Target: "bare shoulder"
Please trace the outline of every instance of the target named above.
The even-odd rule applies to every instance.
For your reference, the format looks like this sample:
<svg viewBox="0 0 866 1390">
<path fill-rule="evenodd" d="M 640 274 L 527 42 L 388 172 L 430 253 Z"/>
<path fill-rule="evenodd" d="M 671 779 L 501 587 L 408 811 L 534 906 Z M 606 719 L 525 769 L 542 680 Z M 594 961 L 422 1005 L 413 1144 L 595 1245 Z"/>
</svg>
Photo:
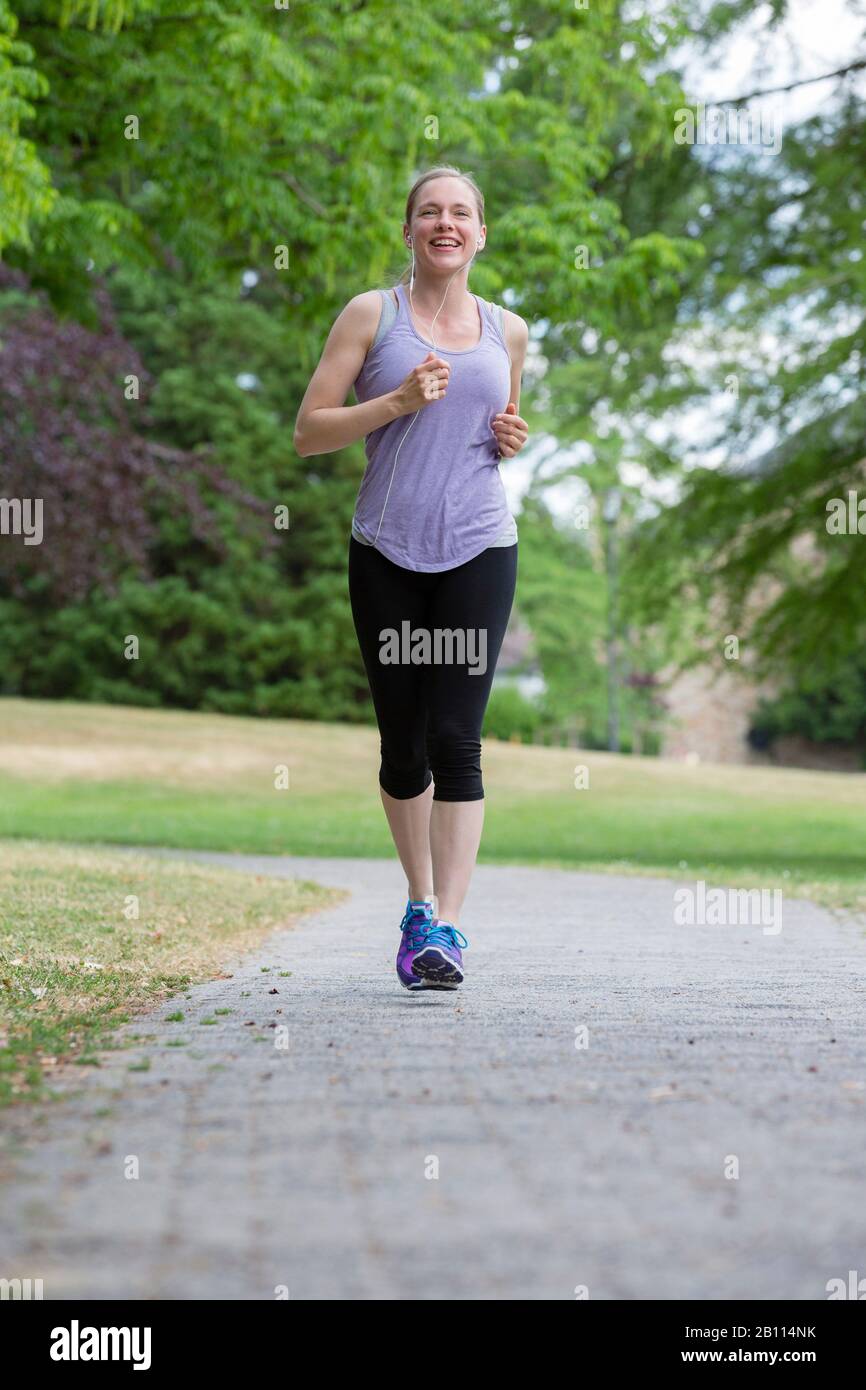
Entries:
<svg viewBox="0 0 866 1390">
<path fill-rule="evenodd" d="M 366 352 L 372 343 L 378 326 L 382 310 L 382 296 L 377 289 L 360 292 L 348 301 L 334 323 L 334 331 L 343 336 L 350 337 L 363 343 Z"/>
<path fill-rule="evenodd" d="M 503 307 L 503 327 L 506 335 L 510 335 L 515 343 L 521 343 L 526 347 L 529 332 L 527 323 L 522 317 L 513 311 Z"/>
<path fill-rule="evenodd" d="M 520 315 L 508 309 L 503 307 L 503 334 L 512 360 L 523 360 L 527 349 L 529 332 L 527 323 Z"/>
<path fill-rule="evenodd" d="M 379 289 L 372 289 L 357 294 L 347 302 L 344 311 L 350 310 L 363 312 L 378 308 L 381 301 L 381 295 Z"/>
</svg>

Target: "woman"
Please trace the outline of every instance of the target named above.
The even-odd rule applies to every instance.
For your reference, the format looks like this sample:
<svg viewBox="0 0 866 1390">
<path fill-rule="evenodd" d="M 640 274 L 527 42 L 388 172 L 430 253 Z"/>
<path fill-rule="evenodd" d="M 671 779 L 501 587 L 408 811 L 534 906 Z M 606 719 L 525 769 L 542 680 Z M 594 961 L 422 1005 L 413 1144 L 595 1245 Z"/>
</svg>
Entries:
<svg viewBox="0 0 866 1390">
<path fill-rule="evenodd" d="M 386 816 L 409 885 L 396 970 L 406 989 L 454 989 L 463 981 L 461 910 L 477 856 L 483 821 L 484 794 L 480 765 L 481 728 L 499 651 L 511 609 L 517 573 L 517 535 L 499 473 L 499 458 L 511 458 L 526 444 L 528 429 L 517 413 L 528 330 L 520 316 L 487 303 L 467 290 L 469 265 L 486 240 L 483 196 L 472 178 L 447 165 L 424 172 L 408 195 L 403 233 L 413 261 L 394 290 L 361 292 L 348 303 L 334 323 L 298 414 L 293 442 L 301 456 L 330 452 L 365 436 L 367 467 L 360 486 L 349 544 L 349 587 L 353 616 L 381 735 L 380 790 Z M 353 384 L 358 405 L 343 404 Z"/>
</svg>

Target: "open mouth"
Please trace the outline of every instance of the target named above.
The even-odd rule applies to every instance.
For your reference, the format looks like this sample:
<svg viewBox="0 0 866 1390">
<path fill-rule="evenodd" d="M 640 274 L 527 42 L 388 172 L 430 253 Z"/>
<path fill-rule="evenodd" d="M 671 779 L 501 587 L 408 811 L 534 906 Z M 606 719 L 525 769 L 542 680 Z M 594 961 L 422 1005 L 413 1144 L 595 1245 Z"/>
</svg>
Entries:
<svg viewBox="0 0 866 1390">
<path fill-rule="evenodd" d="M 440 254 L 444 254 L 454 250 L 461 249 L 461 244 L 457 239 L 451 238 L 435 238 L 429 243 L 430 249 Z"/>
</svg>

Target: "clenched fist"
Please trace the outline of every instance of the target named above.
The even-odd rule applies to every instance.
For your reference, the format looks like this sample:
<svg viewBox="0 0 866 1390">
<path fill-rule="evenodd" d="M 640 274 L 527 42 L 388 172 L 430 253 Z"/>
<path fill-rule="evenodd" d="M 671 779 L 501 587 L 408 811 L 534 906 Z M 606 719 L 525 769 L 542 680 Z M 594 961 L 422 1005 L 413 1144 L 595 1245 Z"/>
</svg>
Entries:
<svg viewBox="0 0 866 1390">
<path fill-rule="evenodd" d="M 450 371 L 450 364 L 430 351 L 421 364 L 412 369 L 398 389 L 397 393 L 401 414 L 411 413 L 431 402 L 445 397 Z"/>
<path fill-rule="evenodd" d="M 496 415 L 492 423 L 492 428 L 499 445 L 500 457 L 509 458 L 517 454 L 528 441 L 528 425 L 517 413 L 517 408 L 514 402 L 509 402 L 505 411 Z"/>
</svg>

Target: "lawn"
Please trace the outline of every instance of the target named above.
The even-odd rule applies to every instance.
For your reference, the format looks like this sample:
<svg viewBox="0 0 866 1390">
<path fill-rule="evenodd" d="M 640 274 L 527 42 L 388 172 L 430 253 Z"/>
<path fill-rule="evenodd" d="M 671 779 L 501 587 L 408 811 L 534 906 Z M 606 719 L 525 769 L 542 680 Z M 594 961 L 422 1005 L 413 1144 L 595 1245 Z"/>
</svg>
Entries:
<svg viewBox="0 0 866 1390">
<path fill-rule="evenodd" d="M 377 792 L 378 735 L 374 728 L 296 721 L 269 721 L 181 711 L 0 699 L 0 836 L 300 855 L 391 856 L 393 851 Z M 654 759 L 487 741 L 485 745 L 486 822 L 480 859 L 487 863 L 530 863 L 665 875 L 751 887 L 774 886 L 833 905 L 866 909 L 866 775 L 727 765 L 688 765 Z M 575 765 L 588 767 L 589 787 L 575 789 Z"/>
<path fill-rule="evenodd" d="M 63 1060 L 96 1065 L 95 1050 L 108 1042 L 112 1029 L 119 1023 L 223 969 L 229 958 L 261 943 L 270 931 L 291 924 L 301 913 L 339 898 L 340 893 L 298 880 L 280 880 L 122 851 L 24 841 L 0 842 L 0 1104 L 44 1095 L 53 1071 Z"/>
</svg>

